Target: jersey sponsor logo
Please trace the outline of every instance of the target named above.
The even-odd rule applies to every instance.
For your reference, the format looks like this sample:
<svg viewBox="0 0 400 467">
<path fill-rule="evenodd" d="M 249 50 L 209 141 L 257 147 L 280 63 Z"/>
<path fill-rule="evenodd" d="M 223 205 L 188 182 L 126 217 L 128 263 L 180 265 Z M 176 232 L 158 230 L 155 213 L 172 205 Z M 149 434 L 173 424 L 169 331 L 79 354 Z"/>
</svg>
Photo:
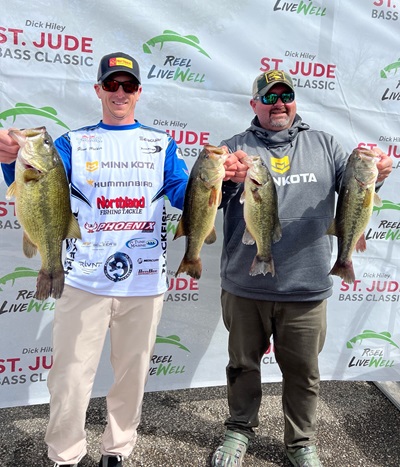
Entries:
<svg viewBox="0 0 400 467">
<path fill-rule="evenodd" d="M 279 186 L 283 186 L 302 183 L 313 183 L 317 182 L 317 179 L 314 173 L 305 173 L 301 174 L 295 174 L 284 177 L 273 177 L 275 184 Z"/>
<path fill-rule="evenodd" d="M 86 135 L 88 134 L 83 134 L 80 139 L 77 140 L 79 144 L 80 143 L 102 143 L 102 137 L 99 135 L 94 134 Z"/>
<path fill-rule="evenodd" d="M 102 263 L 103 262 L 92 262 L 85 260 L 81 260 L 83 261 L 79 261 L 79 265 L 83 274 L 88 275 L 94 272 L 101 267 Z"/>
<path fill-rule="evenodd" d="M 95 147 L 91 146 L 87 146 L 81 147 L 83 146 L 78 146 L 76 150 L 78 151 L 76 152 L 83 151 L 98 151 L 103 149 L 102 146 Z"/>
<path fill-rule="evenodd" d="M 161 138 L 148 138 L 141 136 L 139 136 L 139 140 L 142 141 L 153 143 L 155 143 L 161 141 Z"/>
<path fill-rule="evenodd" d="M 288 156 L 285 156 L 281 158 L 270 157 L 271 163 L 271 168 L 274 172 L 282 174 L 286 172 L 290 169 L 290 161 Z"/>
<path fill-rule="evenodd" d="M 121 180 L 115 181 L 111 180 L 105 181 L 96 181 L 92 179 L 86 179 L 86 182 L 93 188 L 99 188 L 120 187 L 124 188 L 131 187 L 152 187 L 153 183 L 149 181 L 140 180 L 136 180 L 122 181 Z"/>
<path fill-rule="evenodd" d="M 94 242 L 86 241 L 81 243 L 82 248 L 90 248 L 96 250 L 102 250 L 106 248 L 114 247 L 117 245 L 115 241 L 109 240 L 103 240 L 105 241 Z"/>
<path fill-rule="evenodd" d="M 144 195 L 140 198 L 130 198 L 126 196 L 124 197 L 120 196 L 120 197 L 110 199 L 103 196 L 97 198 L 97 209 L 122 208 L 120 209 L 129 208 L 144 208 L 146 205 Z"/>
<path fill-rule="evenodd" d="M 104 274 L 110 281 L 115 282 L 119 282 L 127 279 L 131 275 L 133 267 L 131 258 L 126 254 L 122 252 L 116 252 L 107 259 L 104 266 Z"/>
<path fill-rule="evenodd" d="M 159 245 L 159 241 L 155 238 L 149 239 L 143 238 L 145 237 L 139 238 L 133 238 L 126 242 L 126 246 L 131 249 L 137 248 L 142 249 L 152 249 L 158 246 Z"/>
<path fill-rule="evenodd" d="M 142 214 L 143 210 L 145 206 L 145 199 L 143 195 L 140 199 L 136 198 L 120 197 L 113 199 L 108 199 L 103 196 L 97 198 L 97 206 L 100 215 L 131 214 Z"/>
<path fill-rule="evenodd" d="M 86 171 L 91 172 L 97 171 L 99 168 L 99 162 L 97 161 L 87 161 L 86 164 Z"/>
<path fill-rule="evenodd" d="M 145 161 L 105 161 L 101 163 L 101 168 L 114 169 L 127 169 L 131 168 L 144 169 L 153 170 L 155 169 L 154 164 L 153 162 Z"/>
<path fill-rule="evenodd" d="M 141 148 L 141 151 L 145 154 L 154 154 L 158 153 L 162 151 L 162 147 L 157 145 L 153 147 L 151 147 Z"/>
<path fill-rule="evenodd" d="M 300 174 L 293 174 L 281 177 L 273 176 L 274 181 L 277 186 L 284 186 L 293 184 L 306 183 L 310 183 L 317 182 L 317 179 L 314 173 L 302 173 Z M 290 170 L 290 161 L 289 156 L 285 156 L 281 158 L 270 157 L 271 166 L 271 170 L 276 173 L 283 174 Z"/>
<path fill-rule="evenodd" d="M 154 232 L 154 227 L 156 223 L 153 221 L 133 221 L 125 222 L 119 221 L 121 222 L 111 222 L 91 223 L 85 222 L 84 227 L 88 233 L 93 233 L 103 231 L 122 231 L 135 230 L 143 232 L 143 233 Z"/>
<path fill-rule="evenodd" d="M 138 264 L 149 263 L 159 262 L 159 258 L 138 258 L 137 260 Z"/>
<path fill-rule="evenodd" d="M 158 269 L 155 269 L 151 268 L 149 269 L 139 269 L 137 273 L 138 276 L 145 275 L 153 275 L 158 274 Z"/>
</svg>

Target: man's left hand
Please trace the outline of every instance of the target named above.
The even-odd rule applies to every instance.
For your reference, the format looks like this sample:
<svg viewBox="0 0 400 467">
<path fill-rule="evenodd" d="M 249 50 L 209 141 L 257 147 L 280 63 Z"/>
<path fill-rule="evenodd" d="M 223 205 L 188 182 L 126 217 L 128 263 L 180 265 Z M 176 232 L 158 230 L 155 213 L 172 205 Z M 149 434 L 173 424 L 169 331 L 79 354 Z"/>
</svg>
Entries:
<svg viewBox="0 0 400 467">
<path fill-rule="evenodd" d="M 392 169 L 393 162 L 391 157 L 388 156 L 388 155 L 378 148 L 374 148 L 373 151 L 374 152 L 380 157 L 380 161 L 377 162 L 378 175 L 377 182 L 381 182 L 385 180 L 389 175 L 391 173 Z"/>
</svg>

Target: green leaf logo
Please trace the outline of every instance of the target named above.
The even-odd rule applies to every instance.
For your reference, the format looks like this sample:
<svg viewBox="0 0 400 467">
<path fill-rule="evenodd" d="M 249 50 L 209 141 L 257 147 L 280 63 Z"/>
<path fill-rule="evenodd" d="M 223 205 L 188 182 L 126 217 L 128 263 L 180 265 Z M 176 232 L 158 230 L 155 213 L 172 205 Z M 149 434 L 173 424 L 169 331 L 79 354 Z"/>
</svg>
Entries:
<svg viewBox="0 0 400 467">
<path fill-rule="evenodd" d="M 32 277 L 37 277 L 38 275 L 38 271 L 30 268 L 24 267 L 16 267 L 14 271 L 0 278 L 0 284 L 4 285 L 8 282 L 11 281 L 13 286 L 15 282 L 15 280 L 23 278 Z M 0 288 L 0 292 L 4 289 Z"/>
<path fill-rule="evenodd" d="M 156 339 L 156 343 L 163 343 L 177 346 L 181 349 L 186 351 L 190 353 L 190 350 L 182 344 L 180 343 L 180 339 L 177 335 L 172 335 L 164 337 L 159 335 L 157 335 Z"/>
<path fill-rule="evenodd" d="M 362 333 L 356 336 L 349 340 L 346 344 L 347 348 L 353 348 L 354 344 L 359 341 L 361 344 L 364 339 L 374 339 L 383 340 L 389 343 L 393 346 L 397 348 L 399 348 L 399 346 L 391 339 L 391 335 L 390 333 L 386 331 L 382 332 L 379 333 L 371 330 L 364 330 Z"/>
<path fill-rule="evenodd" d="M 70 128 L 63 122 L 57 117 L 57 112 L 54 108 L 46 106 L 46 107 L 37 108 L 29 104 L 23 103 L 16 103 L 14 108 L 11 108 L 0 113 L 0 120 L 6 121 L 7 118 L 11 117 L 13 118 L 12 123 L 14 123 L 18 115 L 34 115 L 53 120 L 59 125 L 69 130 Z M 4 126 L 0 121 L 0 129 Z"/>
<path fill-rule="evenodd" d="M 151 54 L 152 52 L 152 48 L 159 44 L 160 44 L 160 51 L 163 47 L 164 43 L 169 42 L 176 42 L 185 44 L 194 48 L 198 50 L 202 54 L 211 59 L 211 57 L 206 53 L 204 49 L 200 47 L 200 41 L 196 36 L 192 35 L 183 36 L 176 32 L 169 30 L 164 30 L 162 34 L 154 37 L 143 44 L 143 49 L 144 53 Z"/>
</svg>

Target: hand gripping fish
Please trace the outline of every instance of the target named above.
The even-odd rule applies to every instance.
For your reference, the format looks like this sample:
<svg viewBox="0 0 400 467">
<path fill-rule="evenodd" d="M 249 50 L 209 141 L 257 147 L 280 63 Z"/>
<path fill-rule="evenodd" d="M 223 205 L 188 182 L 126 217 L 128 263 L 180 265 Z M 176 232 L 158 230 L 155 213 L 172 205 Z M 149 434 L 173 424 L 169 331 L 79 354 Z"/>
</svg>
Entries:
<svg viewBox="0 0 400 467">
<path fill-rule="evenodd" d="M 374 205 L 381 206 L 382 202 L 375 192 L 375 185 L 378 174 L 376 164 L 379 158 L 374 152 L 364 148 L 355 148 L 348 159 L 339 192 L 336 209 L 336 215 L 326 234 L 338 236 L 338 252 L 336 261 L 329 274 L 340 276 L 347 283 L 354 283 L 355 277 L 352 260 L 353 251 L 362 252 L 366 250 L 366 242 L 364 232 L 370 220 Z"/>
<path fill-rule="evenodd" d="M 227 149 L 206 144 L 198 157 L 191 171 L 185 195 L 183 212 L 173 240 L 186 235 L 186 248 L 184 256 L 175 275 L 185 272 L 190 276 L 196 279 L 201 278 L 202 268 L 200 253 L 203 243 L 210 244 L 216 242 L 215 220 L 218 207 L 221 203 L 222 193 L 221 189 L 223 179 L 225 175 L 224 163 L 228 155 Z"/>
<path fill-rule="evenodd" d="M 16 214 L 23 228 L 23 252 L 29 258 L 33 257 L 39 250 L 42 262 L 37 281 L 35 299 L 43 300 L 49 297 L 60 298 L 64 287 L 64 272 L 62 262 L 62 249 L 63 241 L 67 238 L 81 238 L 81 232 L 77 221 L 71 211 L 69 185 L 63 163 L 45 127 L 21 130 L 10 130 L 9 134 L 20 146 L 16 162 L 15 180 L 9 188 L 6 195 L 7 199 L 16 196 Z"/>
</svg>

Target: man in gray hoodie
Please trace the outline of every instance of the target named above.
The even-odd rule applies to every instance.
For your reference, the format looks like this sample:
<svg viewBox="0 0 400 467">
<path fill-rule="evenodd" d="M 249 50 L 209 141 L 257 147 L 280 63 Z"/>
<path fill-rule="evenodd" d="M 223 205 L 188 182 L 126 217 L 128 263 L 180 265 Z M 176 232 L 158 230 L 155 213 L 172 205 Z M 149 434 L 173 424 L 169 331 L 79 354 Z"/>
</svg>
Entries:
<svg viewBox="0 0 400 467">
<path fill-rule="evenodd" d="M 256 116 L 247 130 L 222 142 L 232 153 L 230 157 L 231 168 L 223 185 L 224 239 L 221 266 L 222 289 L 221 300 L 224 323 L 229 332 L 227 376 L 227 391 L 230 416 L 225 422 L 226 430 L 224 439 L 213 455 L 212 467 L 241 466 L 249 442 L 254 436 L 254 428 L 258 426 L 258 413 L 262 396 L 260 363 L 273 335 L 275 356 L 283 377 L 283 409 L 285 424 L 284 441 L 288 458 L 295 467 L 321 467 L 316 448 L 316 411 L 320 382 L 318 356 L 323 347 L 326 333 L 326 300 L 332 293 L 333 280 L 329 274 L 332 250 L 332 238 L 325 234 L 334 216 L 335 194 L 339 189 L 348 156 L 334 137 L 322 131 L 312 130 L 296 112 L 295 91 L 291 77 L 283 71 L 273 70 L 256 77 L 253 86 L 253 97 L 250 102 Z M 247 166 L 242 159 L 248 154 L 260 156 L 273 176 L 277 193 L 282 237 L 272 248 L 276 274 L 250 276 L 249 271 L 256 251 L 242 242 L 245 225 L 243 206 L 240 201 Z M 377 165 L 379 173 L 377 184 L 378 188 L 391 171 L 393 160 L 377 148 L 380 159 Z"/>
</svg>

